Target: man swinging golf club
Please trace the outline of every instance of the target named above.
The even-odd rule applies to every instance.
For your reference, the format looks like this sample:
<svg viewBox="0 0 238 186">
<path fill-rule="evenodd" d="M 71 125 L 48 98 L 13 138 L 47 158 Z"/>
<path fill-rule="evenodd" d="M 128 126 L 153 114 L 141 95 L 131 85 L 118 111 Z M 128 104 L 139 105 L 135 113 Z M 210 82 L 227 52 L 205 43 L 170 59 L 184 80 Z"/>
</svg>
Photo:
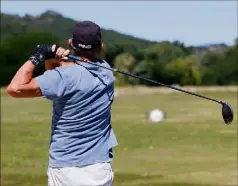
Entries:
<svg viewBox="0 0 238 186">
<path fill-rule="evenodd" d="M 53 102 L 52 131 L 49 152 L 49 165 L 47 173 L 48 177 L 48 186 L 111 186 L 113 181 L 113 173 L 111 163 L 113 156 L 112 148 L 117 146 L 117 141 L 111 126 L 111 106 L 114 96 L 114 78 L 112 72 L 89 63 L 81 63 L 78 61 L 70 62 L 66 62 L 66 57 L 70 51 L 54 45 L 42 44 L 37 46 L 34 53 L 22 66 L 17 72 L 7 89 L 9 95 L 13 97 L 20 98 L 45 97 Z M 70 48 L 75 55 L 85 60 L 109 67 L 108 63 L 98 58 L 103 47 L 100 28 L 97 24 L 89 21 L 85 21 L 77 24 L 74 29 L 72 38 L 68 42 Z M 45 63 L 46 70 L 44 74 L 32 79 L 32 76 L 35 66 Z"/>
</svg>

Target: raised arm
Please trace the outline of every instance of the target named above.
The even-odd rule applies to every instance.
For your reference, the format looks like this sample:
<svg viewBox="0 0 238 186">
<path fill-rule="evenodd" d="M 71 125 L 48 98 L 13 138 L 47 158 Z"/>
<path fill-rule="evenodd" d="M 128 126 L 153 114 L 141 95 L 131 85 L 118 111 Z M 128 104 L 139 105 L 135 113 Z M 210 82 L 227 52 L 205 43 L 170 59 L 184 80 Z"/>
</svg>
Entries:
<svg viewBox="0 0 238 186">
<path fill-rule="evenodd" d="M 8 94 L 13 97 L 17 98 L 32 97 L 38 97 L 42 96 L 42 94 L 39 86 L 35 79 L 32 78 L 32 75 L 35 68 L 35 65 L 30 61 L 26 61 L 22 66 L 17 72 L 13 78 L 7 89 Z"/>
<path fill-rule="evenodd" d="M 38 97 L 43 96 L 42 93 L 39 83 L 36 79 L 37 78 L 32 78 L 35 67 L 42 63 L 43 63 L 48 60 L 52 60 L 54 58 L 58 59 L 68 55 L 69 51 L 61 48 L 56 49 L 56 45 L 48 45 L 44 44 L 42 45 L 38 45 L 35 51 L 28 61 L 25 62 L 17 72 L 13 78 L 7 89 L 8 94 L 13 97 L 17 98 Z M 49 69 L 53 69 L 52 65 Z M 47 76 L 49 75 L 44 75 Z"/>
</svg>

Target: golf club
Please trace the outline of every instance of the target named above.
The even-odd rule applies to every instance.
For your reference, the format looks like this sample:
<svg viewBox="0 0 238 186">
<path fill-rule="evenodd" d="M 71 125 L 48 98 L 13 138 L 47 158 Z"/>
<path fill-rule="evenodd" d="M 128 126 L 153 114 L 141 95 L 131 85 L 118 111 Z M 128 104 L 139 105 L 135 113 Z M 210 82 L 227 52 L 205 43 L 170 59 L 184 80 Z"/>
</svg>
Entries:
<svg viewBox="0 0 238 186">
<path fill-rule="evenodd" d="M 233 120 L 233 112 L 231 107 L 228 103 L 210 98 L 205 96 L 199 95 L 192 92 L 191 92 L 181 89 L 168 85 L 162 83 L 149 79 L 132 74 L 131 74 L 127 72 L 121 71 L 118 69 L 106 67 L 102 65 L 87 61 L 84 60 L 79 57 L 78 57 L 71 55 L 67 55 L 68 59 L 85 62 L 97 66 L 110 70 L 114 72 L 116 72 L 132 77 L 142 80 L 146 81 L 159 85 L 172 89 L 189 94 L 195 96 L 212 101 L 218 103 L 222 105 L 222 115 L 223 119 L 226 124 L 230 124 Z"/>
</svg>

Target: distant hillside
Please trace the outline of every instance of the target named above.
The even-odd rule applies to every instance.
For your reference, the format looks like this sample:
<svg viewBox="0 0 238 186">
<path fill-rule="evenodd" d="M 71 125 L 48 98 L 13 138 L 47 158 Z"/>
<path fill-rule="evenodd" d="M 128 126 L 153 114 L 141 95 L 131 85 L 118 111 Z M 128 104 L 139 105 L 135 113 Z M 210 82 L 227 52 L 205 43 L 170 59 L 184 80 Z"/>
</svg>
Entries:
<svg viewBox="0 0 238 186">
<path fill-rule="evenodd" d="M 13 34 L 20 34 L 26 32 L 48 32 L 53 33 L 57 36 L 62 40 L 67 40 L 71 35 L 73 29 L 77 21 L 70 18 L 65 17 L 59 13 L 54 11 L 47 11 L 37 16 L 27 15 L 23 16 L 1 13 L 1 39 L 4 40 L 9 36 Z M 103 29 L 102 27 L 102 32 L 104 43 L 108 44 L 111 43 L 115 44 L 132 45 L 143 48 L 147 47 L 152 44 L 156 43 L 155 41 L 151 41 L 144 39 L 139 38 L 129 35 L 123 34 L 113 30 Z M 197 46 L 190 46 L 195 53 L 201 53 L 210 51 L 223 52 L 229 47 L 227 45 L 220 43 L 222 44 L 212 44 Z"/>
<path fill-rule="evenodd" d="M 6 39 L 9 35 L 27 32 L 48 32 L 53 33 L 63 40 L 68 39 L 71 35 L 73 29 L 77 21 L 73 20 L 74 19 L 67 18 L 60 14 L 56 12 L 52 11 L 48 11 L 38 16 L 26 15 L 22 17 L 17 15 L 13 15 L 1 13 L 1 39 Z M 141 47 L 146 47 L 154 42 L 142 39 L 137 38 L 129 35 L 122 34 L 118 32 L 111 30 L 102 29 L 102 33 L 104 42 L 106 43 L 129 44 L 134 44 Z"/>
</svg>

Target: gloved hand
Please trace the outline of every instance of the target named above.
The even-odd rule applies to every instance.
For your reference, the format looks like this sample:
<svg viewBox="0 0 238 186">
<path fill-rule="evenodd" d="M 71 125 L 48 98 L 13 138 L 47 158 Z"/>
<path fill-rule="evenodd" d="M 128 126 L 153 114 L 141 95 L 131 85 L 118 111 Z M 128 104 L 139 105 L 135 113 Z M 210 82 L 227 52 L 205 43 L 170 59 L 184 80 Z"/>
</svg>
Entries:
<svg viewBox="0 0 238 186">
<path fill-rule="evenodd" d="M 38 65 L 45 62 L 45 60 L 48 60 L 55 57 L 56 52 L 59 47 L 58 45 L 54 45 L 56 46 L 49 44 L 40 44 L 42 45 L 38 45 L 37 47 L 30 58 L 29 57 L 29 61 L 31 61 L 35 66 L 39 66 Z"/>
</svg>

